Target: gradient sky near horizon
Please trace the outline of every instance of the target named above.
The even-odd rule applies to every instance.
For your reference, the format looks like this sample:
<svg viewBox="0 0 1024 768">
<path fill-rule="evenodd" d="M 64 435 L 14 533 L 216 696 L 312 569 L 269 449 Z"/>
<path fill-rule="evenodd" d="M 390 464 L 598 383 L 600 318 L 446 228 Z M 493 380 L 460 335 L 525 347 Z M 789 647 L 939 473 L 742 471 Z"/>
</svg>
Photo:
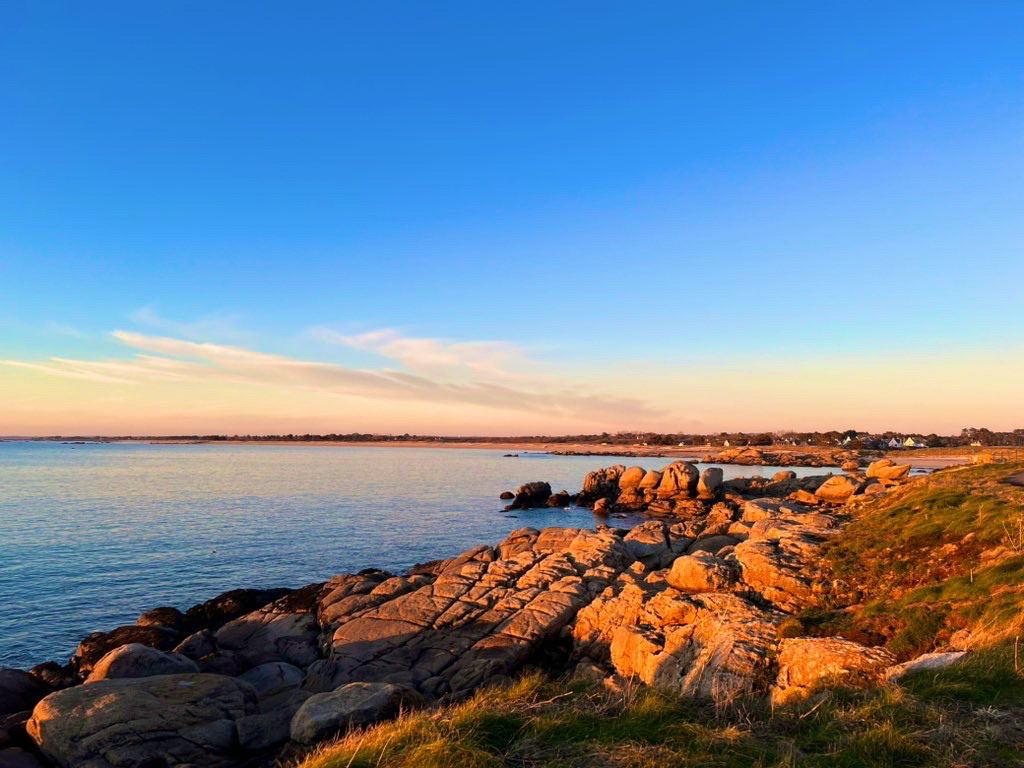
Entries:
<svg viewBox="0 0 1024 768">
<path fill-rule="evenodd" d="M 1024 426 L 1024 8 L 1020 2 L 890 3 L 591 2 L 556 3 L 7 3 L 0 13 L 0 434 L 151 434 L 375 431 L 462 434 L 518 434 L 635 429 L 680 430 L 845 428 L 956 432 L 963 426 Z"/>
</svg>

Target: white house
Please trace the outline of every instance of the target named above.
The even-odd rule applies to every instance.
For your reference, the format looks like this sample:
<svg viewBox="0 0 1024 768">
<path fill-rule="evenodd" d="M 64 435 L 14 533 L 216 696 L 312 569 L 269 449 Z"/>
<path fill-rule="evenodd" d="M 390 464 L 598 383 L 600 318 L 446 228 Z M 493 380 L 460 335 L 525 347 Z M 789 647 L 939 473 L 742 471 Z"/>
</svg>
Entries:
<svg viewBox="0 0 1024 768">
<path fill-rule="evenodd" d="M 898 438 L 893 437 L 889 440 L 887 444 L 886 444 L 889 449 L 898 449 L 904 446 L 903 445 Z"/>
<path fill-rule="evenodd" d="M 903 444 L 903 447 L 908 448 L 922 448 L 927 447 L 925 442 L 916 440 L 912 437 L 907 437 Z"/>
</svg>

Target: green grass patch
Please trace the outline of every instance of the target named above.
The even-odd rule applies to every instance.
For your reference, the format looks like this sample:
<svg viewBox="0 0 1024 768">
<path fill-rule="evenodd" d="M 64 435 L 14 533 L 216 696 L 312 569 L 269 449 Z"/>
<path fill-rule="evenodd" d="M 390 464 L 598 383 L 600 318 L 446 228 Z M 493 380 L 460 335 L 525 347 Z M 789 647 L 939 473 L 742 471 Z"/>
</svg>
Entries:
<svg viewBox="0 0 1024 768">
<path fill-rule="evenodd" d="M 456 768 L 610 766 L 637 768 L 712 766 L 723 768 L 822 768 L 1013 765 L 1014 745 L 988 736 L 967 704 L 1013 706 L 1020 702 L 1019 678 L 1012 684 L 1005 681 L 1013 650 L 1002 646 L 990 654 L 978 654 L 975 661 L 937 673 L 913 676 L 905 688 L 831 689 L 814 698 L 774 712 L 759 702 L 739 702 L 733 709 L 723 710 L 643 687 L 615 694 L 596 684 L 555 681 L 534 674 L 512 688 L 484 690 L 466 702 L 433 711 L 408 713 L 397 721 L 349 734 L 295 764 L 301 768 Z"/>
<path fill-rule="evenodd" d="M 818 621 L 817 625 L 801 617 L 808 634 L 837 634 L 884 644 L 902 660 L 945 644 L 954 631 L 965 628 L 996 638 L 1002 632 L 1016 631 L 1024 606 L 1024 553 L 1020 537 L 1024 508 L 1024 489 L 1001 482 L 1022 468 L 1018 465 L 991 465 L 950 470 L 920 479 L 876 499 L 858 511 L 854 520 L 823 548 L 824 570 L 847 587 L 831 607 L 841 609 L 842 621 Z M 983 559 L 982 554 L 1001 551 L 1001 557 Z"/>
<path fill-rule="evenodd" d="M 1022 668 L 1024 649 L 1017 649 L 1015 640 L 1006 640 L 996 646 L 970 654 L 964 660 L 945 669 L 933 672 L 923 672 L 907 677 L 901 684 L 912 694 L 925 701 L 944 701 L 967 702 L 978 705 L 1005 707 L 1024 707 L 1024 676 Z"/>
</svg>

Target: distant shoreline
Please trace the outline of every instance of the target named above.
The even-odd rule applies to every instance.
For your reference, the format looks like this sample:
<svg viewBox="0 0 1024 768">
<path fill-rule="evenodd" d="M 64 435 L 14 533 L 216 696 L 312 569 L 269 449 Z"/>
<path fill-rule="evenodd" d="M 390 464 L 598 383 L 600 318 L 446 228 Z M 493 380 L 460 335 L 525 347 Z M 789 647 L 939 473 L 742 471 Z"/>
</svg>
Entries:
<svg viewBox="0 0 1024 768">
<path fill-rule="evenodd" d="M 679 458 L 699 460 L 707 456 L 716 457 L 726 449 L 720 446 L 675 446 L 597 445 L 592 443 L 538 442 L 513 440 L 497 442 L 478 441 L 396 440 L 347 441 L 331 440 L 247 440 L 241 439 L 219 440 L 160 438 L 136 439 L 78 439 L 64 440 L 42 439 L 48 442 L 79 444 L 86 443 L 170 445 L 253 445 L 278 446 L 361 447 L 459 449 L 501 451 L 508 453 L 526 453 L 643 458 Z M 888 451 L 885 456 L 924 468 L 939 468 L 968 463 L 971 455 L 988 452 L 999 453 L 1001 448 L 972 448 L 963 447 Z M 806 454 L 830 451 L 835 449 L 827 446 L 773 446 L 763 446 L 766 451 L 779 454 Z M 43 438 L 2 438 L 6 440 L 39 440 Z"/>
</svg>

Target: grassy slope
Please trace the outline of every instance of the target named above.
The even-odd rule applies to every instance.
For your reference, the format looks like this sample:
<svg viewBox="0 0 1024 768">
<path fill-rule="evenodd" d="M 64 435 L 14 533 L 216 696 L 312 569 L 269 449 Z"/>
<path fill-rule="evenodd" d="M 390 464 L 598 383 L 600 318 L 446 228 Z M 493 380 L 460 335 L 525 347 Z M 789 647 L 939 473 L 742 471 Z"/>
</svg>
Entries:
<svg viewBox="0 0 1024 768">
<path fill-rule="evenodd" d="M 1022 554 L 1013 550 L 1017 519 L 1024 511 L 1024 491 L 998 482 L 1015 470 L 1004 465 L 942 472 L 868 504 L 828 550 L 825 566 L 848 585 L 847 599 L 801 618 L 800 629 L 816 634 L 842 634 L 882 642 L 904 657 L 942 645 L 957 628 L 973 630 L 985 646 L 957 668 L 907 678 L 899 688 L 832 688 L 790 708 L 773 712 L 759 702 L 741 702 L 728 710 L 718 710 L 641 687 L 613 693 L 598 684 L 528 675 L 510 688 L 483 690 L 469 701 L 437 711 L 407 714 L 397 721 L 346 736 L 301 761 L 302 768 L 466 768 L 504 766 L 548 768 L 583 765 L 652 768 L 660 766 L 1024 766 L 1024 677 L 1017 669 L 1013 637 L 1022 619 Z M 981 556 L 1002 546 L 1010 550 L 986 561 Z"/>
<path fill-rule="evenodd" d="M 808 612 L 802 619 L 807 634 L 839 634 L 871 644 L 883 644 L 902 659 L 943 647 L 957 630 L 971 632 L 974 645 L 987 645 L 1009 635 L 1021 634 L 1024 607 L 1024 488 L 1003 483 L 1005 478 L 1021 470 L 1021 465 L 991 465 L 948 470 L 913 482 L 861 509 L 843 533 L 825 548 L 825 567 L 842 583 L 829 610 Z"/>
</svg>

